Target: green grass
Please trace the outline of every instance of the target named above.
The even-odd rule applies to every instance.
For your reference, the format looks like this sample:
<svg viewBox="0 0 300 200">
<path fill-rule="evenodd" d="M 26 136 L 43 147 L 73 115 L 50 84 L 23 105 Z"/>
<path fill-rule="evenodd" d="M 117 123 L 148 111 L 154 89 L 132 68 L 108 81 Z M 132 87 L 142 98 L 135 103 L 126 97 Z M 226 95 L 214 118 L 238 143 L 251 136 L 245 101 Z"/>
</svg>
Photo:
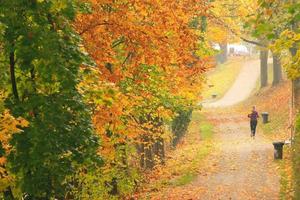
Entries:
<svg viewBox="0 0 300 200">
<path fill-rule="evenodd" d="M 183 139 L 185 142 L 178 144 L 177 148 L 170 152 L 170 159 L 167 159 L 165 165 L 158 169 L 160 174 L 153 182 L 148 183 L 147 188 L 151 191 L 160 191 L 164 188 L 169 188 L 188 185 L 197 179 L 199 170 L 204 165 L 203 160 L 213 151 L 214 147 L 212 144 L 213 133 L 213 127 L 210 123 L 205 117 L 204 113 L 200 111 L 194 111 L 192 115 L 192 119 L 190 124 L 188 128 L 188 132 Z"/>
<path fill-rule="evenodd" d="M 289 115 L 288 110 L 285 110 L 280 113 L 274 112 L 270 112 L 269 122 L 266 124 L 264 124 L 260 123 L 259 126 L 263 131 L 264 134 L 269 136 L 273 134 L 276 134 L 276 130 L 281 131 L 285 128 L 286 122 L 288 118 L 289 120 Z"/>
<path fill-rule="evenodd" d="M 198 174 L 194 173 L 187 172 L 187 173 L 181 176 L 174 180 L 171 184 L 175 186 L 183 186 L 188 184 L 192 182 L 196 179 L 197 175 Z"/>
<path fill-rule="evenodd" d="M 210 88 L 208 86 L 204 88 L 203 94 L 202 94 L 204 99 L 210 99 L 212 94 L 218 94 L 217 99 L 218 99 L 224 96 L 224 95 L 232 85 L 234 82 L 242 67 L 244 60 L 235 58 L 234 60 L 230 60 L 224 64 L 219 65 L 214 69 L 208 73 L 207 74 L 207 85 L 214 85 L 214 87 Z"/>
<path fill-rule="evenodd" d="M 203 140 L 207 140 L 212 138 L 213 134 L 213 128 L 212 124 L 208 123 L 203 123 L 202 125 L 201 123 L 200 130 L 201 137 Z"/>
<path fill-rule="evenodd" d="M 283 200 L 289 200 L 293 198 L 293 189 L 294 191 L 293 184 L 293 178 L 295 178 L 291 175 L 292 171 L 292 160 L 291 156 L 287 156 L 291 154 L 292 148 L 286 146 L 284 149 L 284 159 L 277 162 L 280 169 L 280 199 Z"/>
<path fill-rule="evenodd" d="M 280 174 L 280 199 L 283 200 L 287 200 L 287 197 L 286 192 L 288 189 L 288 183 L 289 183 L 287 179 L 287 175 L 285 171 L 284 170 L 285 165 L 284 161 L 285 163 L 284 159 L 283 161 L 279 163 L 281 171 Z"/>
<path fill-rule="evenodd" d="M 186 165 L 188 165 L 181 173 L 181 175 L 170 181 L 169 184 L 175 186 L 182 186 L 187 185 L 194 181 L 197 177 L 197 171 L 198 169 L 201 165 L 201 163 L 206 156 L 210 153 L 213 147 L 210 143 L 211 138 L 212 140 L 213 134 L 213 125 L 209 122 L 207 120 L 202 113 L 198 112 L 194 112 L 193 115 L 192 121 L 197 122 L 199 122 L 199 126 L 191 125 L 189 131 L 197 133 L 199 132 L 202 143 L 197 145 L 197 150 L 196 154 L 192 152 L 194 150 L 190 149 L 185 153 L 187 153 L 194 156 L 193 157 L 193 161 L 191 163 L 187 163 Z M 183 165 L 185 165 L 186 164 L 184 162 Z"/>
</svg>

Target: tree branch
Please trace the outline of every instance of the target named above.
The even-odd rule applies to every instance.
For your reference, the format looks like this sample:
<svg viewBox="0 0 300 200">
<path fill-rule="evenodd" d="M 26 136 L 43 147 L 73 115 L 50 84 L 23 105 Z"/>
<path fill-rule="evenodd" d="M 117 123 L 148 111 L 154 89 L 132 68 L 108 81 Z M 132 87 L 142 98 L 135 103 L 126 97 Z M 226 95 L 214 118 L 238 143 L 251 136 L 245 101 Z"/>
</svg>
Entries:
<svg viewBox="0 0 300 200">
<path fill-rule="evenodd" d="M 95 28 L 99 26 L 108 25 L 112 25 L 107 22 L 103 22 L 99 23 L 101 22 L 94 24 L 87 27 L 78 33 L 80 35 L 82 35 L 88 31 Z"/>
<path fill-rule="evenodd" d="M 231 33 L 239 38 L 244 41 L 248 43 L 256 45 L 262 47 L 266 48 L 267 46 L 265 44 L 259 43 L 259 42 L 248 39 L 245 38 L 241 36 L 235 31 L 226 24 L 223 20 L 218 17 L 213 13 L 212 12 L 210 13 L 212 17 L 216 20 L 218 21 L 216 22 L 223 26 L 231 32 Z"/>
<path fill-rule="evenodd" d="M 13 51 L 9 53 L 11 54 L 9 56 L 10 66 L 10 72 L 11 82 L 13 94 L 16 100 L 19 101 L 19 97 L 18 93 L 16 80 L 15 75 L 15 52 Z"/>
<path fill-rule="evenodd" d="M 263 44 L 256 41 L 253 41 L 245 38 L 241 36 L 239 36 L 239 38 L 248 43 L 256 45 L 262 47 L 267 48 L 267 46 Z"/>
</svg>

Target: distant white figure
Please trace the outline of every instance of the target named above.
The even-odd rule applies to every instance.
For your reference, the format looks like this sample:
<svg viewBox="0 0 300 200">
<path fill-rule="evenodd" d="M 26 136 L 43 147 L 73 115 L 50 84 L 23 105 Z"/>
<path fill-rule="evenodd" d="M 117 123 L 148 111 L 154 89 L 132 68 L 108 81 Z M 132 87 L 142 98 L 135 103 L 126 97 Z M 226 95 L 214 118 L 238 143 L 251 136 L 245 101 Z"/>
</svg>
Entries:
<svg viewBox="0 0 300 200">
<path fill-rule="evenodd" d="M 248 56 L 250 55 L 250 51 L 249 50 L 245 45 L 237 44 L 229 44 L 228 47 L 228 51 L 230 55 L 237 56 Z"/>
</svg>

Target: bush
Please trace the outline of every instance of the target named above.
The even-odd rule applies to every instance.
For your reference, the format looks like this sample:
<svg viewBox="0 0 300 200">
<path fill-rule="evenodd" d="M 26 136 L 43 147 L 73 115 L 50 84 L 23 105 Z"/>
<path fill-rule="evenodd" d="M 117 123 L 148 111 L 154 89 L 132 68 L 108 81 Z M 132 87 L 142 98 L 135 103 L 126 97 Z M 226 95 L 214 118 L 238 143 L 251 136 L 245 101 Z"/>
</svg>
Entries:
<svg viewBox="0 0 300 200">
<path fill-rule="evenodd" d="M 189 124 L 191 120 L 192 112 L 194 110 L 190 109 L 188 110 L 182 110 L 178 112 L 178 116 L 172 121 L 171 129 L 172 127 L 172 132 L 174 135 L 172 142 L 172 145 L 175 147 L 183 136 L 184 136 L 187 131 Z"/>
</svg>

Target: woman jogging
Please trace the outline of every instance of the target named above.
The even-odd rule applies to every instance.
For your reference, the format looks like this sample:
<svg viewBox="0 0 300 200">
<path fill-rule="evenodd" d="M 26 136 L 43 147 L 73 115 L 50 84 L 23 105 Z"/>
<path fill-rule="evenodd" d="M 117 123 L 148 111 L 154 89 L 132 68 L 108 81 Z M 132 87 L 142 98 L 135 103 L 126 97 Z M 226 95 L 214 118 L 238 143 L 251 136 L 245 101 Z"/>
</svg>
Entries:
<svg viewBox="0 0 300 200">
<path fill-rule="evenodd" d="M 258 111 L 257 113 L 256 108 L 257 107 L 253 106 L 252 113 L 248 115 L 248 118 L 250 118 L 250 123 L 251 133 L 251 137 L 255 138 L 253 137 L 255 137 L 257 122 L 258 117 L 259 119 Z"/>
</svg>

